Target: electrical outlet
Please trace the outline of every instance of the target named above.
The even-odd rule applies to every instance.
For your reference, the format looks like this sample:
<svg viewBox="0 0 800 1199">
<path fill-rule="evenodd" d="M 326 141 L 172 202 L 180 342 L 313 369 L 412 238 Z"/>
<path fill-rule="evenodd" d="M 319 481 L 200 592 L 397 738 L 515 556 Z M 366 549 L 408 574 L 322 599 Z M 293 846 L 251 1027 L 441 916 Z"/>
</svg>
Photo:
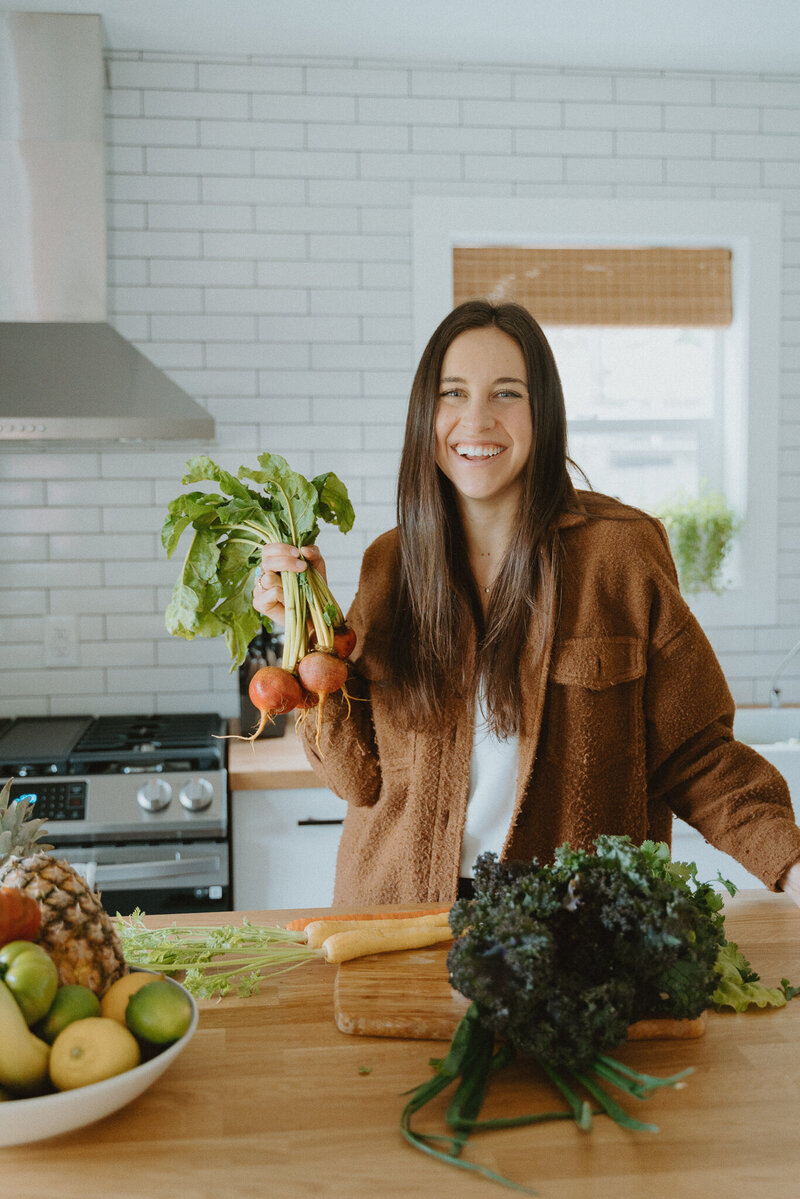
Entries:
<svg viewBox="0 0 800 1199">
<path fill-rule="evenodd" d="M 45 618 L 44 661 L 46 667 L 75 667 L 79 665 L 79 641 L 78 622 L 76 616 L 51 616 Z"/>
</svg>

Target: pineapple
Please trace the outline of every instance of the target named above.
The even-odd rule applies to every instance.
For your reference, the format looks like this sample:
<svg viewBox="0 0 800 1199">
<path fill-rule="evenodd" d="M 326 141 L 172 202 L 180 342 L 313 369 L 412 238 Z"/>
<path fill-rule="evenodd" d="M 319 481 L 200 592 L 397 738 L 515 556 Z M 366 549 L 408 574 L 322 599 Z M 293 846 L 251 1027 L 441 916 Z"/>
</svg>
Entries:
<svg viewBox="0 0 800 1199">
<path fill-rule="evenodd" d="M 81 983 L 101 997 L 113 982 L 128 972 L 119 938 L 112 920 L 102 907 L 98 893 L 91 891 L 87 883 L 66 861 L 49 855 L 53 846 L 36 843 L 44 833 L 42 819 L 29 819 L 30 805 L 26 799 L 10 802 L 10 779 L 0 792 L 0 886 L 16 887 L 36 900 L 42 913 L 42 923 L 36 939 L 48 952 L 58 968 L 60 985 Z"/>
</svg>

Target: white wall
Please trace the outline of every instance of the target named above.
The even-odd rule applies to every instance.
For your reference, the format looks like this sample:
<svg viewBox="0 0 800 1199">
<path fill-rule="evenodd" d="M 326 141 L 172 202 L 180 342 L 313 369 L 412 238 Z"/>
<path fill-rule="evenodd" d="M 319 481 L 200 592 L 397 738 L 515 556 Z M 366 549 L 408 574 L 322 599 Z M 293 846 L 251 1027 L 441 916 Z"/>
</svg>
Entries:
<svg viewBox="0 0 800 1199">
<path fill-rule="evenodd" d="M 411 317 L 411 202 L 413 195 L 773 199 L 784 205 L 778 611 L 777 624 L 708 630 L 739 703 L 764 702 L 770 674 L 800 628 L 800 77 L 442 66 L 429 63 L 274 60 L 114 53 L 109 56 L 108 143 L 110 315 L 115 326 L 212 411 L 218 422 L 219 446 L 207 448 L 229 469 L 253 461 L 261 449 L 279 451 L 302 472 L 333 468 L 347 482 L 357 510 L 357 527 L 345 538 L 333 530 L 322 534 L 334 589 L 345 604 L 353 593 L 361 551 L 372 537 L 393 523 L 394 478 L 413 363 Z M 166 562 L 157 538 L 167 502 L 178 492 L 182 464 L 199 447 L 178 445 L 168 449 L 4 449 L 0 461 L 0 691 L 0 714 L 206 709 L 235 714 L 238 700 L 222 643 L 172 640 L 163 631 L 163 612 L 179 564 Z M 43 668 L 43 617 L 75 613 L 80 631 L 80 667 Z M 784 700 L 800 702 L 800 657 L 785 679 Z"/>
</svg>

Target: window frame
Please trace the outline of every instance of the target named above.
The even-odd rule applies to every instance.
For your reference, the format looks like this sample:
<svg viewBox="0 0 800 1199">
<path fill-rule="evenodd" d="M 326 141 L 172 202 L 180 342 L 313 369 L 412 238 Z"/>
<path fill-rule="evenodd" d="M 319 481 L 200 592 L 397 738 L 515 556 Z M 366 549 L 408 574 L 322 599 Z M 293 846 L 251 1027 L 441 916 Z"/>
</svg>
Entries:
<svg viewBox="0 0 800 1199">
<path fill-rule="evenodd" d="M 723 331 L 725 428 L 722 467 L 726 499 L 744 520 L 738 538 L 741 578 L 738 585 L 718 595 L 707 593 L 686 598 L 705 627 L 774 624 L 777 620 L 778 477 L 779 383 L 782 209 L 779 202 L 636 200 L 554 199 L 486 197 L 425 197 L 416 197 L 413 206 L 414 349 L 418 360 L 434 328 L 453 307 L 452 250 L 457 245 L 493 244 L 588 245 L 722 245 L 732 249 L 733 322 Z"/>
</svg>

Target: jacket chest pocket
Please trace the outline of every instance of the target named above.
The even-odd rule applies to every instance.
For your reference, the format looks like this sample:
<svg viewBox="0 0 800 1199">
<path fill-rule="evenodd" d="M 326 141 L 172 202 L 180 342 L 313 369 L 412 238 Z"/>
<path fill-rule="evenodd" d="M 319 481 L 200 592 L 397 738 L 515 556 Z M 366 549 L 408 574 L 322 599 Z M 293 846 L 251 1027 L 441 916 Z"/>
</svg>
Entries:
<svg viewBox="0 0 800 1199">
<path fill-rule="evenodd" d="M 579 759 L 589 773 L 603 764 L 610 764 L 629 757 L 641 748 L 644 731 L 643 693 L 646 670 L 646 645 L 637 638 L 614 637 L 610 638 L 569 638 L 554 643 L 549 672 L 548 691 L 543 723 L 543 751 L 552 760 Z"/>
</svg>

